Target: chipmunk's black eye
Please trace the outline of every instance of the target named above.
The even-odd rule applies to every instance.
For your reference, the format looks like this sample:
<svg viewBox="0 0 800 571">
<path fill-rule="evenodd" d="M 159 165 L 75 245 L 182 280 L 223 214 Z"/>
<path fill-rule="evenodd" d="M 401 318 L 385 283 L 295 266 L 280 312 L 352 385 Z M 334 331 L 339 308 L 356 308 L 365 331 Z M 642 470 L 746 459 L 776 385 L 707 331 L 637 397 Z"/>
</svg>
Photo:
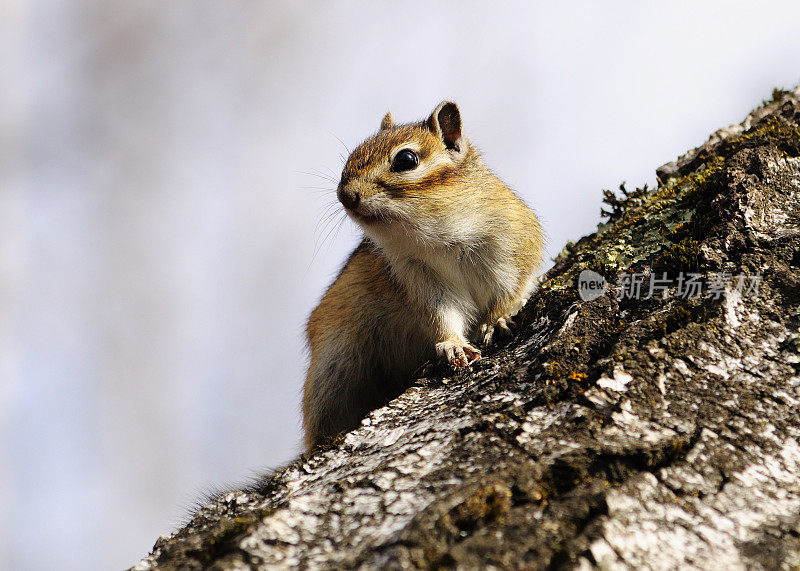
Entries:
<svg viewBox="0 0 800 571">
<path fill-rule="evenodd" d="M 413 151 L 409 149 L 403 149 L 396 154 L 392 163 L 391 169 L 395 172 L 401 172 L 411 170 L 417 167 L 419 163 L 419 156 Z"/>
</svg>

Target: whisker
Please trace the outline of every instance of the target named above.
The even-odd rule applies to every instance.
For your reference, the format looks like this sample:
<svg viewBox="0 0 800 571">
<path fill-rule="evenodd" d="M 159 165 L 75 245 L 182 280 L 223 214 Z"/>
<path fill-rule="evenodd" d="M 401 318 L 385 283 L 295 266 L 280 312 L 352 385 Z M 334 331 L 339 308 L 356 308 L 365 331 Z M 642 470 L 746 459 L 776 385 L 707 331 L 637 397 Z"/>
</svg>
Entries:
<svg viewBox="0 0 800 571">
<path fill-rule="evenodd" d="M 306 276 L 316 258 L 322 249 L 322 247 L 331 235 L 331 234 L 335 229 L 337 234 L 343 223 L 346 218 L 346 214 L 342 211 L 340 211 L 341 217 L 338 222 L 328 229 L 321 241 L 317 242 L 313 255 L 305 271 Z M 325 228 L 327 228 L 334 219 L 332 216 L 328 216 Z M 330 241 L 328 245 L 328 251 L 330 248 Z"/>
<path fill-rule="evenodd" d="M 341 145 L 342 145 L 349 155 L 352 154 L 350 150 L 344 142 L 343 140 L 333 133 L 329 132 L 332 136 L 338 140 Z"/>
<path fill-rule="evenodd" d="M 331 221 L 335 219 L 336 215 L 339 213 L 338 209 L 332 209 L 332 205 L 328 205 L 324 210 L 321 217 L 317 222 L 314 229 L 315 242 L 319 237 L 327 228 Z"/>
<path fill-rule="evenodd" d="M 343 224 L 347 217 L 346 215 L 339 218 L 338 222 L 330 229 L 326 235 L 323 240 L 323 244 L 328 243 L 328 251 L 332 243 L 331 237 L 331 233 L 335 235 L 338 234 L 338 230 Z"/>
<path fill-rule="evenodd" d="M 319 239 L 336 219 L 344 211 L 337 207 L 338 203 L 334 204 L 328 204 L 323 211 L 320 219 L 315 227 L 315 240 Z"/>
<path fill-rule="evenodd" d="M 330 176 L 329 174 L 324 172 L 317 168 L 313 168 L 313 172 L 317 173 L 318 175 L 326 178 L 335 184 L 337 183 L 338 179 L 338 178 L 332 170 Z"/>
<path fill-rule="evenodd" d="M 328 246 L 328 251 L 330 251 L 330 248 L 333 242 L 335 242 L 344 223 L 347 218 L 346 214 L 345 216 L 340 219 L 337 225 L 332 239 L 329 241 Z"/>
<path fill-rule="evenodd" d="M 334 184 L 338 184 L 336 180 L 326 175 L 312 172 L 302 171 L 293 171 L 297 174 L 302 174 L 319 178 L 326 180 Z"/>
<path fill-rule="evenodd" d="M 335 189 L 328 187 L 305 186 L 301 186 L 297 188 L 299 188 L 304 190 L 323 191 L 327 193 L 331 193 L 335 192 Z"/>
</svg>

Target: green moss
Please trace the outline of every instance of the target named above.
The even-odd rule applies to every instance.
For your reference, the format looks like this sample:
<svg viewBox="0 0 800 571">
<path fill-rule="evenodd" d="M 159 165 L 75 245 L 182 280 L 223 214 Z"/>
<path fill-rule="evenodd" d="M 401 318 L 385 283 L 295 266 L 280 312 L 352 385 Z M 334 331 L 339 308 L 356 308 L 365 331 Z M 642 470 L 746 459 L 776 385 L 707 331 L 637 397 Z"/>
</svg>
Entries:
<svg viewBox="0 0 800 571">
<path fill-rule="evenodd" d="M 462 537 L 465 532 L 471 533 L 479 528 L 501 519 L 512 507 L 512 492 L 506 484 L 497 482 L 480 486 L 474 492 L 445 513 L 440 516 L 435 526 L 441 533 L 453 539 Z M 425 555 L 430 560 L 434 560 L 442 555 L 437 550 Z"/>
<path fill-rule="evenodd" d="M 493 521 L 497 519 L 509 510 L 511 506 L 511 491 L 503 485 L 497 484 L 491 484 L 481 488 L 473 495 L 465 501 L 462 505 L 461 515 L 472 521 Z"/>
<path fill-rule="evenodd" d="M 557 362 L 550 362 L 544 364 L 545 370 L 548 377 L 552 379 L 556 379 L 561 377 L 563 375 L 564 371 L 563 367 Z"/>
<path fill-rule="evenodd" d="M 240 516 L 222 518 L 212 532 L 203 540 L 202 547 L 194 555 L 200 555 L 204 564 L 209 564 L 235 549 L 235 539 L 247 533 L 259 522 L 274 510 L 267 508 L 246 513 Z"/>
<path fill-rule="evenodd" d="M 343 432 L 333 436 L 325 436 L 305 457 L 309 457 L 319 452 L 325 452 L 339 447 L 343 442 L 348 432 Z"/>
<path fill-rule="evenodd" d="M 575 247 L 574 241 L 568 240 L 565 245 L 562 249 L 560 253 L 553 259 L 554 264 L 557 264 L 562 261 L 567 259 L 572 252 Z"/>
<path fill-rule="evenodd" d="M 569 304 L 579 300 L 577 281 L 582 270 L 593 270 L 613 283 L 621 272 L 642 269 L 647 266 L 656 271 L 666 271 L 671 275 L 683 271 L 701 271 L 701 247 L 704 240 L 718 233 L 727 222 L 714 201 L 728 183 L 725 173 L 727 160 L 741 150 L 763 145 L 765 140 L 786 157 L 800 156 L 800 128 L 777 117 L 769 117 L 744 134 L 721 143 L 712 153 L 702 152 L 693 160 L 694 170 L 688 174 L 673 176 L 655 188 L 643 187 L 629 190 L 622 183 L 619 195 L 603 189 L 604 208 L 601 212 L 609 221 L 599 224 L 596 233 L 566 246 L 556 258 L 556 263 L 562 265 L 541 284 L 541 289 L 560 296 L 557 301 Z M 775 101 L 783 97 L 785 91 L 777 90 L 772 94 Z M 563 264 L 566 259 L 572 263 Z"/>
<path fill-rule="evenodd" d="M 795 124 L 789 123 L 777 117 L 771 116 L 765 120 L 755 129 L 750 131 L 739 137 L 724 143 L 725 151 L 729 154 L 745 148 L 760 146 L 766 140 L 773 145 L 786 156 L 791 157 L 800 156 L 800 127 Z"/>
<path fill-rule="evenodd" d="M 692 320 L 692 312 L 681 306 L 675 306 L 673 309 L 664 315 L 659 316 L 655 321 L 654 326 L 654 330 L 662 337 L 683 327 Z"/>
<path fill-rule="evenodd" d="M 577 277 L 581 271 L 573 265 L 564 272 L 558 275 L 546 280 L 540 284 L 540 289 L 551 292 L 561 298 L 561 303 L 571 303 L 579 299 L 577 288 Z"/>
<path fill-rule="evenodd" d="M 593 269 L 608 278 L 638 263 L 646 263 L 654 267 L 677 270 L 696 267 L 700 246 L 699 239 L 707 235 L 720 220 L 715 216 L 708 213 L 709 206 L 721 187 L 726 182 L 723 176 L 727 158 L 742 149 L 762 145 L 765 139 L 787 156 L 800 156 L 800 127 L 770 116 L 755 128 L 744 134 L 723 143 L 714 155 L 700 154 L 696 159 L 700 165 L 690 174 L 670 178 L 657 188 L 651 189 L 646 186 L 628 192 L 624 184 L 620 185 L 621 197 L 605 189 L 603 201 L 609 208 L 601 211 L 609 219 L 609 223 L 599 224 L 597 233 L 580 242 L 576 252 L 577 263 L 560 277 L 555 285 L 563 287 L 574 287 L 574 280 L 583 269 Z M 778 99 L 785 92 L 777 91 L 772 95 Z"/>
<path fill-rule="evenodd" d="M 601 208 L 601 215 L 610 220 L 619 217 L 622 213 L 638 203 L 648 192 L 648 185 L 641 188 L 637 188 L 633 191 L 627 191 L 625 181 L 618 187 L 623 196 L 618 198 L 612 190 L 602 189 L 603 197 L 602 202 L 606 204 L 610 209 Z"/>
<path fill-rule="evenodd" d="M 678 242 L 666 245 L 656 256 L 653 260 L 651 264 L 654 270 L 667 270 L 676 271 L 696 268 L 698 264 L 698 258 L 700 254 L 700 245 L 698 241 L 691 238 L 684 238 Z"/>
<path fill-rule="evenodd" d="M 654 257 L 661 255 L 663 263 L 670 259 L 688 259 L 700 246 L 695 242 L 682 240 L 674 247 L 670 239 L 679 235 L 682 228 L 687 228 L 696 210 L 688 204 L 707 190 L 711 182 L 724 166 L 724 160 L 720 158 L 710 159 L 693 173 L 684 177 L 674 177 L 661 186 L 654 189 L 643 188 L 627 194 L 620 204 L 623 209 L 614 224 L 600 230 L 588 246 L 594 249 L 595 265 L 603 269 L 607 277 L 628 269 L 634 264 L 642 262 L 651 263 Z M 666 245 L 668 254 L 661 254 Z"/>
<path fill-rule="evenodd" d="M 771 103 L 780 101 L 784 96 L 792 94 L 792 91 L 781 88 L 775 87 L 772 91 L 771 95 L 771 99 L 767 100 L 762 100 L 762 106 L 765 106 Z"/>
</svg>

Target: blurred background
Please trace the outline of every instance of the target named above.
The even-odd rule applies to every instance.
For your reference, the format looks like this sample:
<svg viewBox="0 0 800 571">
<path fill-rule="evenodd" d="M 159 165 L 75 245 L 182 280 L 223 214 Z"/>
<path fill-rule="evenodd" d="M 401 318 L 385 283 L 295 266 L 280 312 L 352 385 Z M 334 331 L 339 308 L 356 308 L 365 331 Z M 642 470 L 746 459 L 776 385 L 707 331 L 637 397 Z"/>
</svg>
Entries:
<svg viewBox="0 0 800 571">
<path fill-rule="evenodd" d="M 336 205 L 333 189 L 347 151 L 376 129 L 387 108 L 402 122 L 424 118 L 442 98 L 459 103 L 466 130 L 484 151 L 486 161 L 539 213 L 549 237 L 549 258 L 566 243 L 592 231 L 599 220 L 601 188 L 655 183 L 654 169 L 704 140 L 712 131 L 740 120 L 774 89 L 800 83 L 800 5 L 796 2 L 603 2 L 519 3 L 497 11 L 484 2 L 280 2 L 199 0 L 88 2 L 0 0 L 0 561 L 1 569 L 120 569 L 145 556 L 158 536 L 175 529 L 205 488 L 237 483 L 255 471 L 290 460 L 300 449 L 299 397 L 305 363 L 302 332 L 306 317 L 359 237 Z"/>
</svg>

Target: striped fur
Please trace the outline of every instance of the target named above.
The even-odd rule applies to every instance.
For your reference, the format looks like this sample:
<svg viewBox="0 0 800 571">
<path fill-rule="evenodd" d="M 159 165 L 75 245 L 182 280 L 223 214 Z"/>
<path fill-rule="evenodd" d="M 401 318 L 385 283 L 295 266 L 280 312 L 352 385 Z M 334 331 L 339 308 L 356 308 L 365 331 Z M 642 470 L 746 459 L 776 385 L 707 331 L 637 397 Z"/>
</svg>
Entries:
<svg viewBox="0 0 800 571">
<path fill-rule="evenodd" d="M 338 193 L 357 193 L 361 201 L 347 214 L 364 229 L 365 236 L 309 318 L 306 331 L 311 355 L 303 396 L 305 440 L 309 449 L 326 438 L 356 427 L 365 414 L 403 392 L 417 367 L 438 354 L 457 367 L 479 356 L 478 348 L 467 340 L 488 345 L 497 329 L 504 329 L 535 288 L 535 275 L 541 260 L 542 230 L 533 212 L 485 166 L 475 146 L 461 134 L 460 114 L 455 104 L 444 102 L 423 122 L 400 125 L 387 113 L 380 131 L 357 147 L 346 161 Z M 419 166 L 406 172 L 392 172 L 391 165 L 396 153 L 407 148 L 419 154 Z"/>
</svg>

